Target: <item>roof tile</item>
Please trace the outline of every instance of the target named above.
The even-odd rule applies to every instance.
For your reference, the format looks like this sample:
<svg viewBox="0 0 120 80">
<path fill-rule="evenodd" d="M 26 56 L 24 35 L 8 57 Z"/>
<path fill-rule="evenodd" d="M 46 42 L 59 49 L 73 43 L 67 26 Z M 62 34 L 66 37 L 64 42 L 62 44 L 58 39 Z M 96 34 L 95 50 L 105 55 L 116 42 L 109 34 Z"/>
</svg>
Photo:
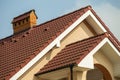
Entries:
<svg viewBox="0 0 120 80">
<path fill-rule="evenodd" d="M 18 34 L 15 34 L 7 38 L 0 40 L 0 72 L 0 78 L 1 80 L 5 78 L 8 80 L 8 77 L 11 77 L 13 74 L 14 73 L 19 70 L 23 67 L 32 59 L 42 50 L 58 36 L 67 28 L 83 14 L 84 14 L 83 10 L 81 9 L 76 11 L 75 11 L 55 19 L 49 21 L 42 24 L 36 26 L 26 31 L 22 32 Z M 13 22 L 17 21 L 22 18 L 21 15 L 15 18 L 14 18 Z M 28 14 L 29 16 L 30 11 L 23 14 L 25 18 Z M 86 8 L 87 10 L 87 7 Z"/>
<path fill-rule="evenodd" d="M 42 24 L 35 26 L 32 28 L 26 31 L 19 33 L 20 34 L 15 34 L 4 39 L 0 40 L 0 80 L 6 79 L 4 80 L 9 80 L 10 77 L 14 75 L 9 73 L 12 73 L 16 72 L 22 68 L 33 58 L 40 52 L 50 43 L 66 29 L 75 22 L 78 18 L 82 16 L 86 11 L 91 10 L 103 25 L 108 30 L 107 28 L 99 18 L 96 14 L 91 8 L 92 7 L 89 6 L 85 7 L 75 11 L 52 20 L 46 22 Z M 83 56 L 83 54 L 84 54 L 90 51 L 90 47 L 91 47 L 90 45 L 89 48 L 84 46 L 84 47 L 80 49 L 80 54 L 77 54 Z M 70 63 L 68 58 L 64 60 L 68 63 L 66 64 L 60 64 L 63 66 L 69 65 L 72 61 L 73 64 L 76 56 L 71 59 L 73 59 Z M 110 36 L 110 39 L 119 50 L 120 52 L 119 44 L 120 46 L 119 41 L 118 42 L 116 38 L 115 40 L 117 43 L 118 44 L 114 43 L 114 41 Z M 95 42 L 92 46 L 95 47 L 98 42 L 99 44 L 99 40 L 97 43 Z M 26 14 L 21 14 L 26 16 L 29 12 L 24 13 Z M 71 52 L 71 50 L 67 49 L 69 50 L 65 50 L 68 52 Z M 15 19 L 20 18 L 21 18 L 21 16 L 19 16 Z M 83 44 L 87 43 L 83 41 L 80 43 L 84 42 Z M 114 35 L 110 35 L 114 38 Z M 58 66 L 60 66 L 60 65 L 54 64 Z M 63 52 L 63 54 L 66 53 L 66 52 Z M 63 55 L 61 58 L 63 59 Z M 80 44 L 79 46 L 76 47 L 80 47 Z M 70 54 L 68 56 L 66 55 L 67 58 Z M 58 61 L 58 60 L 59 59 L 55 60 Z M 91 44 L 93 43 L 88 43 Z M 77 59 L 79 58 L 78 56 Z M 65 62 L 60 62 L 63 63 Z M 52 68 L 54 67 L 49 67 Z M 17 21 L 16 19 L 15 21 Z M 98 40 L 100 39 L 96 39 Z M 49 68 L 48 69 L 49 71 Z"/>
<path fill-rule="evenodd" d="M 62 50 L 50 61 L 41 69 L 40 70 L 36 75 L 37 75 L 48 72 L 48 71 L 52 71 L 56 69 L 58 69 L 62 67 L 74 64 L 78 64 L 85 56 L 99 44 L 106 36 L 105 34 L 100 34 L 102 35 L 95 36 L 84 40 L 73 43 L 68 45 Z"/>
</svg>

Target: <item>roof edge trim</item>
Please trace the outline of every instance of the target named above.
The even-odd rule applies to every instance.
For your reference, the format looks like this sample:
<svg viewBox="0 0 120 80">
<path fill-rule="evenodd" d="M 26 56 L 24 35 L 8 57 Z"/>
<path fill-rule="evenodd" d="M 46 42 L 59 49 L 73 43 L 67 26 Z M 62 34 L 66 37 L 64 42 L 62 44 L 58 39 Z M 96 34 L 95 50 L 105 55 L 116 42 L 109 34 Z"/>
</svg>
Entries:
<svg viewBox="0 0 120 80">
<path fill-rule="evenodd" d="M 103 31 L 104 32 L 108 32 L 106 30 L 96 17 L 94 15 L 90 10 L 90 15 L 93 19 Z"/>
<path fill-rule="evenodd" d="M 89 16 L 93 16 L 92 17 L 95 21 L 96 23 L 100 25 L 100 26 L 103 30 L 105 33 L 106 31 L 102 25 L 93 14 L 91 11 L 92 10 L 89 10 L 86 12 L 79 18 L 71 25 L 59 36 L 52 42 L 44 49 L 34 58 L 20 70 L 14 75 L 9 79 L 12 80 L 16 80 L 17 79 L 23 74 L 31 67 L 41 58 L 51 49 L 56 45 L 59 43 L 57 42 L 60 42 L 68 33 L 69 35 L 69 31 L 70 32 L 79 24 L 85 19 Z"/>
<path fill-rule="evenodd" d="M 34 58 L 27 64 L 25 65 L 27 66 L 25 66 L 14 75 L 9 79 L 12 80 L 16 80 L 17 79 L 25 72 L 33 65 L 41 58 L 51 49 L 56 45 L 57 45 L 59 40 L 59 42 L 71 31 L 80 23 L 87 17 L 90 15 L 90 10 L 89 10 L 85 13 L 77 20 L 69 27 L 59 36 L 52 42 L 44 49 Z"/>
<path fill-rule="evenodd" d="M 113 49 L 114 51 L 115 49 L 115 51 L 118 55 L 119 57 L 120 55 L 120 54 L 118 50 L 116 48 L 108 38 L 104 38 L 91 52 L 81 61 L 78 63 L 79 68 L 80 67 L 83 67 L 91 69 L 95 68 L 94 67 L 93 56 L 104 44 L 108 43 Z M 86 64 L 87 63 L 89 64 Z"/>
</svg>

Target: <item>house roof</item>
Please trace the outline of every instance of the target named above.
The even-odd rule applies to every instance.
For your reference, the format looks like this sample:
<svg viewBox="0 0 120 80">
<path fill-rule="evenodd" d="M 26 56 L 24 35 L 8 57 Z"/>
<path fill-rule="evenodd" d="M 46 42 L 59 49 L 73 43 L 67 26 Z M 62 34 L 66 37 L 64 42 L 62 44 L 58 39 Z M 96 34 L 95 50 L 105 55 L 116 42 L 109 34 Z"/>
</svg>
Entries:
<svg viewBox="0 0 120 80">
<path fill-rule="evenodd" d="M 31 12 L 33 11 L 37 19 L 39 18 L 37 16 L 34 9 L 31 10 L 22 14 L 18 16 L 13 19 L 12 23 L 14 23 L 18 21 L 26 18 L 29 17 Z"/>
<path fill-rule="evenodd" d="M 80 17 L 89 10 L 90 10 L 97 16 L 90 6 L 86 6 L 88 7 L 85 7 L 75 11 L 52 20 L 46 22 L 42 24 L 36 26 L 26 31 L 19 33 L 20 34 L 15 34 L 7 38 L 0 40 L 0 79 L 3 80 L 3 79 L 7 80 L 9 79 L 21 69 L 40 52 L 47 46 L 57 37 L 63 32 L 71 25 Z M 111 42 L 112 40 L 119 51 L 120 51 L 120 50 L 118 46 L 119 42 L 117 39 L 113 37 L 115 35 L 111 35 Z M 108 28 L 104 25 L 102 21 L 100 22 L 105 26 L 106 30 Z M 29 12 L 25 13 L 24 12 L 25 15 L 29 13 Z M 20 16 L 16 17 L 19 19 Z M 100 20 L 98 16 L 97 18 Z M 117 42 L 114 42 L 115 41 Z"/>
<path fill-rule="evenodd" d="M 52 71 L 66 67 L 71 66 L 69 65 L 74 65 L 79 64 L 82 59 L 89 53 L 90 53 L 90 51 L 94 49 L 106 36 L 107 38 L 106 34 L 102 34 L 100 35 L 96 35 L 98 36 L 91 37 L 87 39 L 73 43 L 68 45 L 63 49 L 50 61 L 41 69 L 40 70 L 36 75 L 38 75 L 48 72 Z"/>
<path fill-rule="evenodd" d="M 1 40 L 0 41 L 0 73 L 0 79 L 7 79 L 11 77 L 12 76 L 23 67 L 32 59 L 42 50 L 51 42 L 58 36 L 68 27 L 89 9 L 86 9 L 89 7 L 86 7 L 81 9 L 66 15 L 60 17 L 47 22 L 34 27 L 27 31 L 17 34 L 14 35 L 5 39 Z"/>
</svg>

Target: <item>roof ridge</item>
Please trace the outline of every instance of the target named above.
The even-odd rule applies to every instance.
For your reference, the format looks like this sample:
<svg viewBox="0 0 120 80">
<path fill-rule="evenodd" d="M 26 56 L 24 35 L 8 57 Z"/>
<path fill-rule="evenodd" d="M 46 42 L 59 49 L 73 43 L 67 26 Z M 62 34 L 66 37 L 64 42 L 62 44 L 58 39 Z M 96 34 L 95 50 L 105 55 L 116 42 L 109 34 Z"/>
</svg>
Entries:
<svg viewBox="0 0 120 80">
<path fill-rule="evenodd" d="M 63 17 L 76 12 L 83 9 L 88 8 L 88 9 L 92 9 L 93 8 L 89 5 L 85 7 L 83 7 L 81 8 L 73 11 L 65 14 L 57 17 L 44 22 L 39 24 L 35 26 L 32 27 L 35 28 L 48 23 L 56 20 Z M 32 11 L 36 11 L 33 9 L 30 10 L 16 17 L 14 17 L 14 19 L 19 18 L 21 16 L 31 12 Z M 0 39 L 1 42 L 3 40 L 9 38 L 15 35 L 16 34 L 13 34 L 9 36 L 2 39 Z M 28 31 L 30 29 L 23 31 L 20 33 Z"/>
<path fill-rule="evenodd" d="M 61 15 L 57 17 L 44 22 L 35 26 L 33 26 L 33 28 L 38 27 L 42 25 L 46 24 L 53 21 L 63 17 L 74 13 L 80 10 L 82 10 L 86 8 L 88 8 L 90 10 L 93 8 L 89 5 L 85 7 L 83 7 L 81 8 L 68 13 Z"/>
</svg>

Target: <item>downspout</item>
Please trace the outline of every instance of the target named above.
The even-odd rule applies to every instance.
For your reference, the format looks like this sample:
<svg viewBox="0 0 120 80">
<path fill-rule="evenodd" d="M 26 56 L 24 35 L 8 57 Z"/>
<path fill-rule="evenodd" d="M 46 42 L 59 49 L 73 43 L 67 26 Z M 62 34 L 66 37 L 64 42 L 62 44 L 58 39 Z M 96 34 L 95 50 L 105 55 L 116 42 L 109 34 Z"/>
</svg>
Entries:
<svg viewBox="0 0 120 80">
<path fill-rule="evenodd" d="M 73 80 L 73 65 L 70 65 L 70 80 Z"/>
</svg>

